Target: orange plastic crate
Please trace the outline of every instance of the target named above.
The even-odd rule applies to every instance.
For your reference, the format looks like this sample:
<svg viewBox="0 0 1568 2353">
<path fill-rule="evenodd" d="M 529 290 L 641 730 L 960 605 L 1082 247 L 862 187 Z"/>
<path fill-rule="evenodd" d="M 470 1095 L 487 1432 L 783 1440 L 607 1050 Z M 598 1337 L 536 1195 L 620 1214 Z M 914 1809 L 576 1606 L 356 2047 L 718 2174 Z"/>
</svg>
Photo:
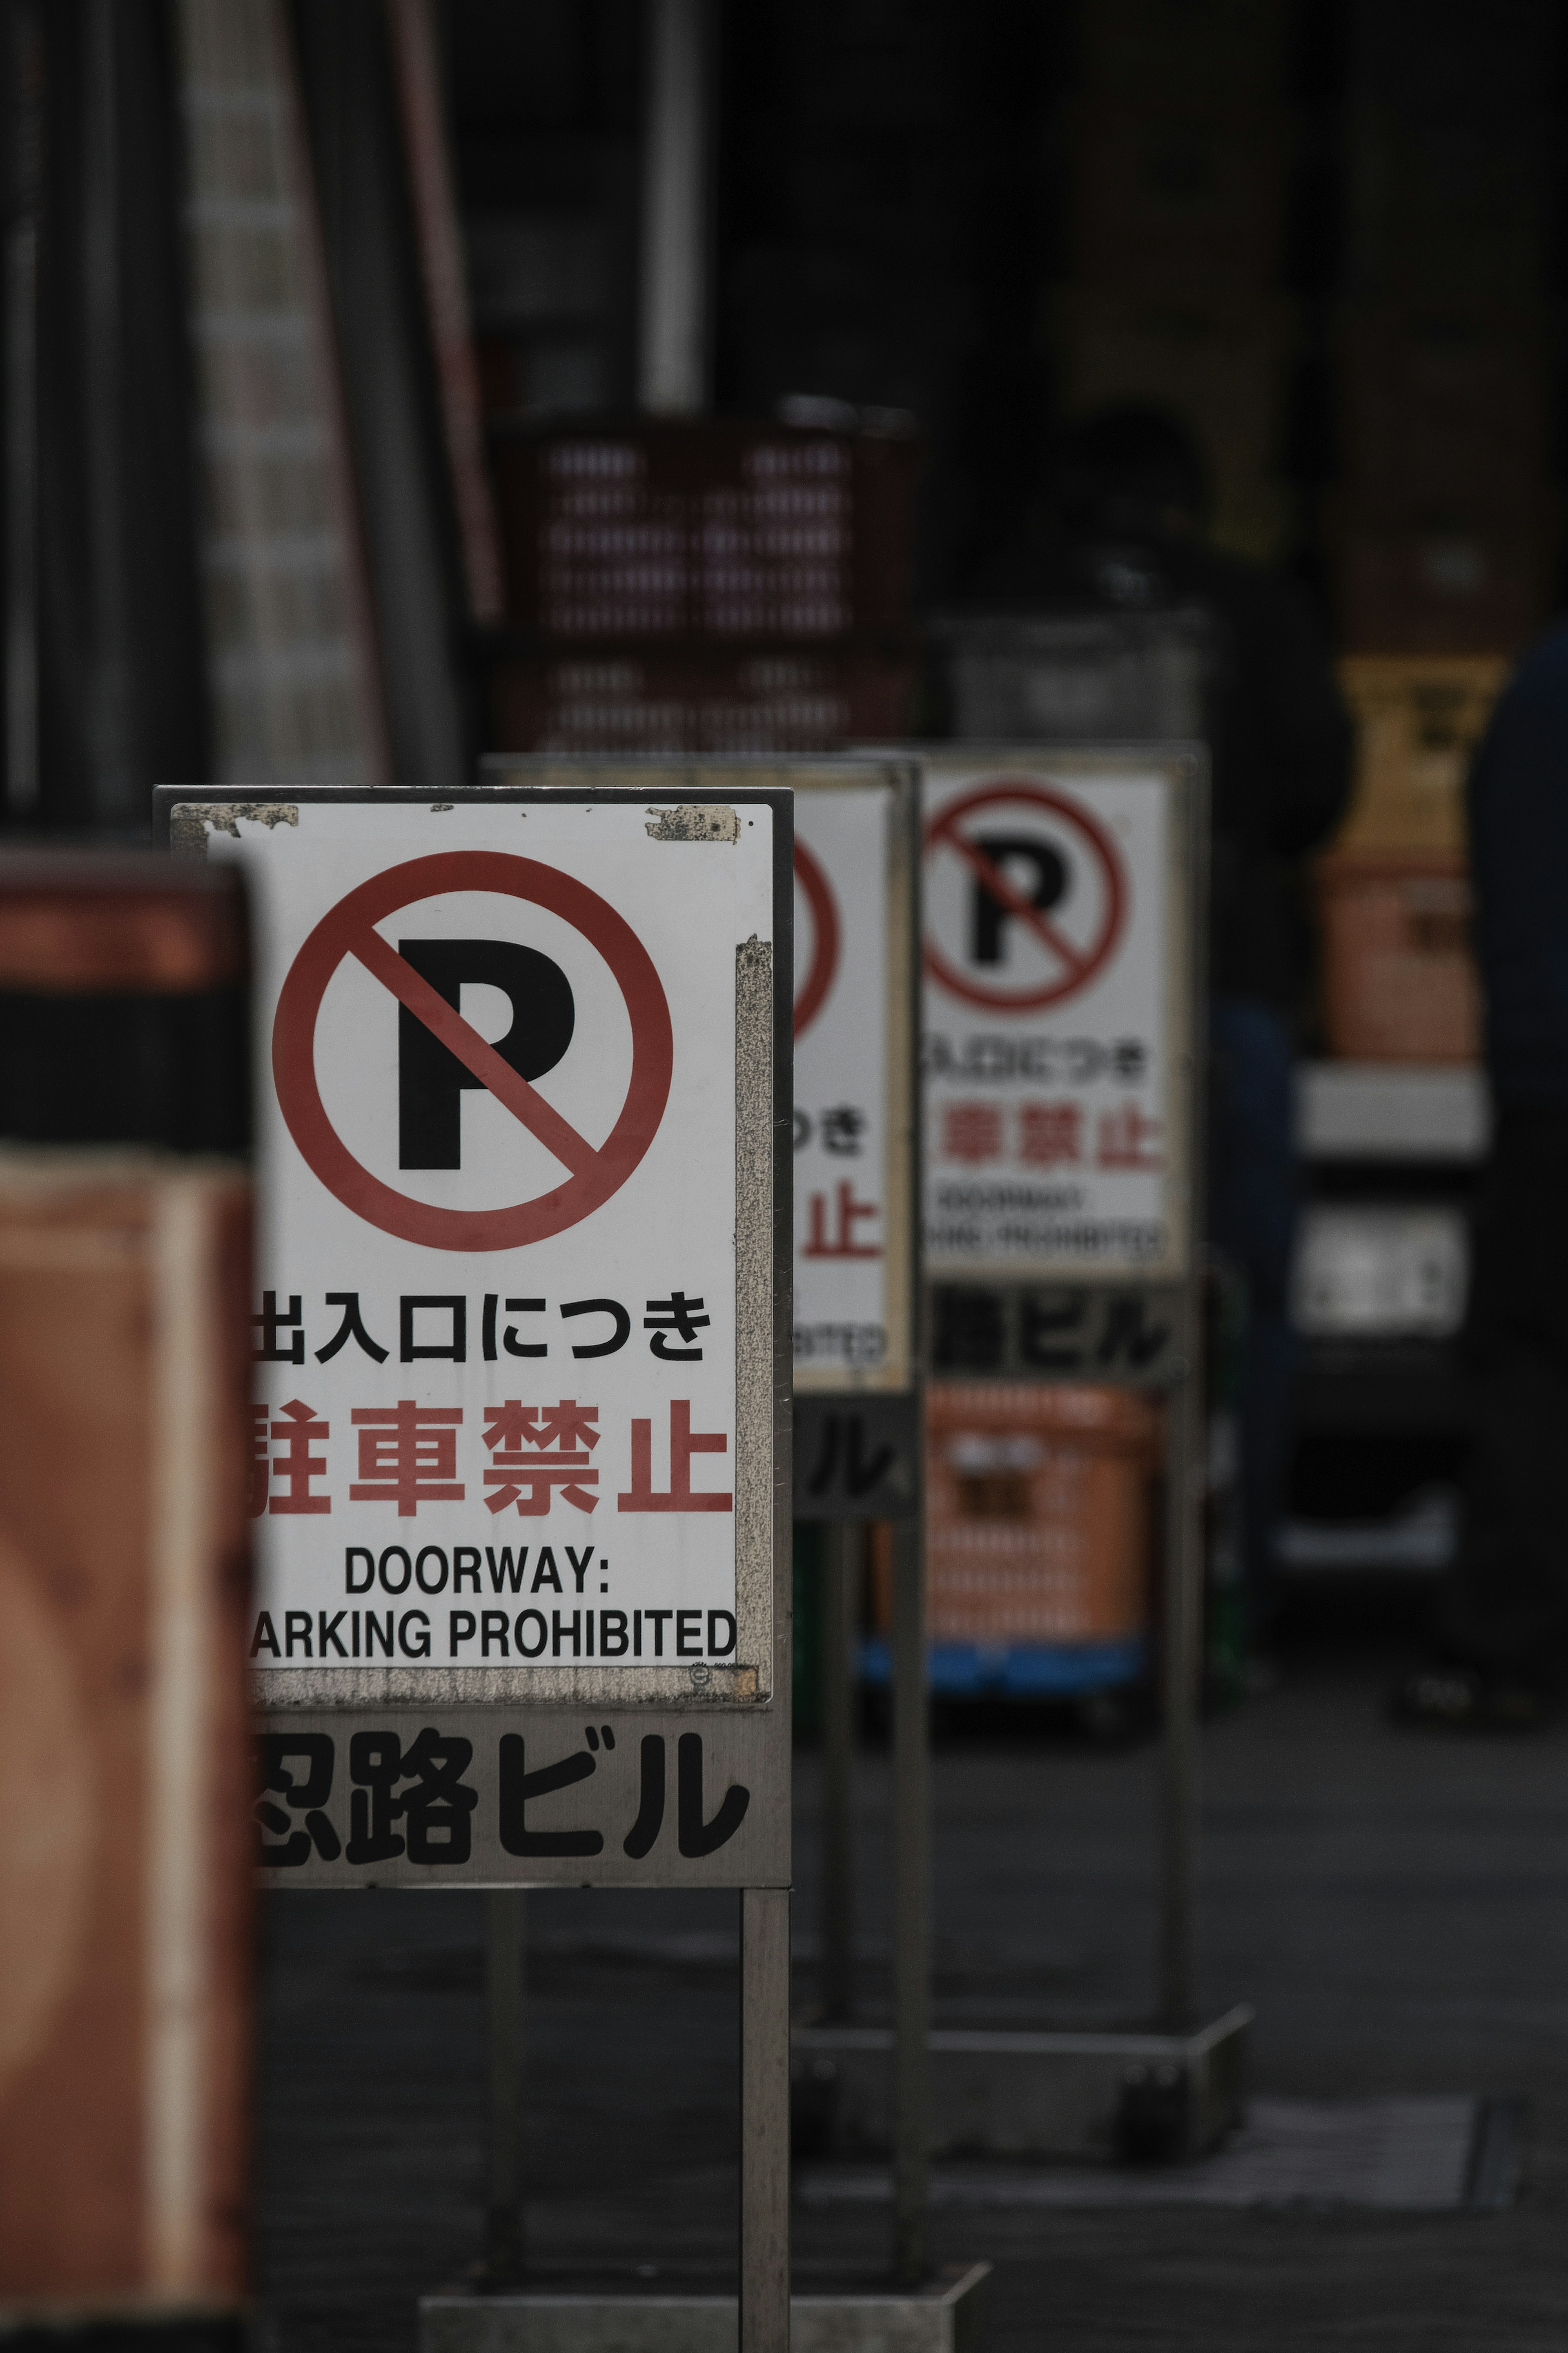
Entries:
<svg viewBox="0 0 1568 2353">
<path fill-rule="evenodd" d="M 1110 1387 L 936 1384 L 928 1394 L 928 1630 L 933 1642 L 1066 1643 L 1122 1639 L 1142 1632 L 1148 1620 L 1152 1478 L 1157 1461 L 1162 1418 L 1158 1407 L 1135 1393 Z"/>
</svg>

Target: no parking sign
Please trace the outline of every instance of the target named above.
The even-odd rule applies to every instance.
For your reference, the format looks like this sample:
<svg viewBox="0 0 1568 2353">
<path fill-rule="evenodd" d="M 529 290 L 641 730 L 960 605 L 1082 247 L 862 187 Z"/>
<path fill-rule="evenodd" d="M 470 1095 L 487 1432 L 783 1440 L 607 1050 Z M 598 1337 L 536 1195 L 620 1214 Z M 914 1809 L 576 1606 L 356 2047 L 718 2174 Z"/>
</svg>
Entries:
<svg viewBox="0 0 1568 2353">
<path fill-rule="evenodd" d="M 1197 987 L 1201 755 L 1185 748 L 1067 751 L 953 746 L 927 755 L 924 778 L 925 1034 L 928 1263 L 937 1278 L 1171 1281 L 1186 1273 L 1192 1253 L 1193 1029 Z"/>
<path fill-rule="evenodd" d="M 161 793 L 160 816 L 174 844 L 246 869 L 256 922 L 260 1195 L 249 1500 L 258 1569 L 249 1663 L 268 1723 L 258 1830 L 268 1866 L 309 1878 L 565 1877 L 758 1884 L 787 1873 L 786 1810 L 761 1796 L 777 1726 L 748 1741 L 745 1715 L 776 1716 L 786 1615 L 775 1595 L 787 1375 L 787 1229 L 774 1182 L 774 1145 L 788 1132 L 790 796 L 733 775 L 700 783 L 689 768 L 613 786 L 501 786 L 437 803 L 406 792 L 302 795 L 285 803 Z"/>
<path fill-rule="evenodd" d="M 794 1035 L 795 1371 L 797 1391 L 905 1391 L 911 1387 L 916 1269 L 912 1151 L 916 1123 L 915 1019 L 915 773 L 910 763 L 868 759 L 801 765 L 795 776 Z"/>
<path fill-rule="evenodd" d="M 324 1187 L 363 1220 L 398 1238 L 451 1250 L 494 1250 L 545 1240 L 590 1216 L 626 1181 L 648 1149 L 668 1104 L 673 1054 L 669 1008 L 656 966 L 637 933 L 607 901 L 560 869 L 516 855 L 475 850 L 411 860 L 375 875 L 331 907 L 300 950 L 285 977 L 271 1033 L 271 1067 L 279 1106 L 300 1155 Z M 398 1005 L 398 1171 L 462 1165 L 460 1091 L 484 1088 L 566 1171 L 563 1180 L 533 1198 L 495 1208 L 424 1200 L 354 1156 L 325 1107 L 315 1067 L 318 1033 L 329 984 L 352 957 Z M 615 979 L 631 1034 L 631 1071 L 624 1099 L 607 1137 L 596 1145 L 530 1082 L 560 1065 L 574 1038 L 576 1005 L 562 966 L 533 946 L 484 937 L 483 904 L 493 895 L 559 915 L 604 962 Z M 460 909 L 457 937 L 389 941 L 374 924 L 448 895 Z M 500 990 L 510 1017 L 498 1047 L 462 1016 L 462 990 Z"/>
<path fill-rule="evenodd" d="M 916 1510 L 920 1485 L 918 1415 L 919 841 L 918 775 L 911 762 L 867 758 L 801 765 L 795 774 L 795 931 L 794 1035 L 795 1509 L 800 1519 L 909 1519 Z"/>
</svg>

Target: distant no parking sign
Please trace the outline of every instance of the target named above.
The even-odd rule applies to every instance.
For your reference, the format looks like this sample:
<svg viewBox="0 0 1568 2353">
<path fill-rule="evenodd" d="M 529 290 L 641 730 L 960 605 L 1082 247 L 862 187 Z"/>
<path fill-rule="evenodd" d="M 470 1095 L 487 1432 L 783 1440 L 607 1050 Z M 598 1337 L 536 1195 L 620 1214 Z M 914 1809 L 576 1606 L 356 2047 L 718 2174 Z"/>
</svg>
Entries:
<svg viewBox="0 0 1568 2353">
<path fill-rule="evenodd" d="M 1185 749 L 986 751 L 955 744 L 927 755 L 923 788 L 927 1253 L 932 1273 L 952 1282 L 963 1277 L 1166 1280 L 1185 1272 L 1191 1253 L 1192 1061 L 1201 754 Z"/>
<path fill-rule="evenodd" d="M 1125 847 L 1084 800 L 1026 776 L 1004 776 L 947 799 L 928 826 L 928 848 L 938 871 L 953 866 L 965 895 L 954 939 L 948 939 L 954 912 L 952 888 L 943 891 L 943 936 L 931 935 L 926 955 L 932 976 L 963 1002 L 1011 1015 L 1039 1010 L 1081 995 L 1113 957 L 1122 938 L 1131 896 Z"/>
</svg>

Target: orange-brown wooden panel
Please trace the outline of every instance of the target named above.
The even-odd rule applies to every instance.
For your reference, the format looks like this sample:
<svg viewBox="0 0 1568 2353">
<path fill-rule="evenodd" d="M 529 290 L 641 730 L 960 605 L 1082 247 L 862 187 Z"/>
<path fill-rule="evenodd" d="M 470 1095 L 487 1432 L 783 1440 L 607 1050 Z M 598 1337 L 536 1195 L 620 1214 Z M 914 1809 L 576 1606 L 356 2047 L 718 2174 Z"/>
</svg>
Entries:
<svg viewBox="0 0 1568 2353">
<path fill-rule="evenodd" d="M 146 853 L 72 853 L 9 849 L 0 859 L 0 989 L 68 994 L 110 992 L 177 993 L 219 988 L 242 977 L 247 959 L 243 899 L 234 872 Z"/>
<path fill-rule="evenodd" d="M 244 2291 L 249 2000 L 242 1642 L 247 1573 L 244 1492 L 249 1214 L 242 1179 L 120 1155 L 0 1154 L 0 2302 L 236 2302 Z"/>
</svg>

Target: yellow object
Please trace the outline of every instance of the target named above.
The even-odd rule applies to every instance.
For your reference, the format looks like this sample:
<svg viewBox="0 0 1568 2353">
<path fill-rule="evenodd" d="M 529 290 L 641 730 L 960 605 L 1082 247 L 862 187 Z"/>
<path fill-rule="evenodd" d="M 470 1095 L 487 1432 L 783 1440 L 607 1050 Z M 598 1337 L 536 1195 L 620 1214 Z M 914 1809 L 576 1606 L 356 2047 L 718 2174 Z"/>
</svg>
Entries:
<svg viewBox="0 0 1568 2353">
<path fill-rule="evenodd" d="M 1356 726 L 1355 774 L 1352 805 L 1334 846 L 1339 850 L 1435 850 L 1462 852 L 1466 849 L 1464 786 L 1470 758 L 1510 670 L 1507 659 L 1492 656 L 1468 657 L 1354 657 L 1342 661 L 1339 678 Z"/>
</svg>

